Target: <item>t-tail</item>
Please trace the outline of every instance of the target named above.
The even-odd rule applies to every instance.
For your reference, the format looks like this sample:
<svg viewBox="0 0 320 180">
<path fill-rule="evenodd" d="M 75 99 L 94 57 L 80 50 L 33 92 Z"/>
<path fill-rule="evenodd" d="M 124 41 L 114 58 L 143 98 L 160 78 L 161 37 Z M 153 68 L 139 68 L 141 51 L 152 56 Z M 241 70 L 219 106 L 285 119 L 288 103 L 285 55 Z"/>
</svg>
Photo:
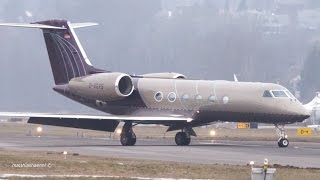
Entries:
<svg viewBox="0 0 320 180">
<path fill-rule="evenodd" d="M 67 84 L 72 78 L 84 76 L 101 72 L 105 72 L 105 71 L 93 67 L 84 50 L 74 30 L 74 29 L 79 28 L 93 26 L 98 24 L 94 23 L 79 23 L 73 24 L 65 20 L 48 20 L 46 21 L 42 21 L 29 24 L 19 23 L 0 23 L 0 26 L 22 27 L 31 28 L 38 28 L 42 29 L 46 45 L 53 74 L 55 83 L 56 85 Z"/>
</svg>

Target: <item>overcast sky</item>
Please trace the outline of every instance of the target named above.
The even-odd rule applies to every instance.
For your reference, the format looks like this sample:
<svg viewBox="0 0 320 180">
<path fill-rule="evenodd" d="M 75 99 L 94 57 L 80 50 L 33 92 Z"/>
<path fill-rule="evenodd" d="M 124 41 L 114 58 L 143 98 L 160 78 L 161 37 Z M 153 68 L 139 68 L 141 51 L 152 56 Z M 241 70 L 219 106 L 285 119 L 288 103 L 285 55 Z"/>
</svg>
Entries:
<svg viewBox="0 0 320 180">
<path fill-rule="evenodd" d="M 75 22 L 86 22 L 91 21 L 98 22 L 100 26 L 76 30 L 81 42 L 94 66 L 104 69 L 132 74 L 140 74 L 154 72 L 177 72 L 182 73 L 189 77 L 200 79 L 223 79 L 232 80 L 234 73 L 238 74 L 240 80 L 253 81 L 265 81 L 272 82 L 279 81 L 288 87 L 290 79 L 294 78 L 299 74 L 301 66 L 311 46 L 310 41 L 318 31 L 311 32 L 298 29 L 300 22 L 290 21 L 290 12 L 284 12 L 272 3 L 268 3 L 264 6 L 248 1 L 246 6 L 240 5 L 241 1 L 236 0 L 229 5 L 222 1 L 188 1 L 191 3 L 184 4 L 179 1 L 142 0 L 136 1 L 120 0 L 70 0 L 66 1 L 58 0 L 38 0 L 18 1 L 0 0 L 0 21 L 5 22 L 32 22 L 54 18 L 65 19 Z M 36 29 L 20 29 L 1 27 L 0 32 L 1 39 L 0 46 L 1 57 L 0 64 L 0 80 L 1 84 L 0 103 L 0 111 L 69 112 L 92 112 L 88 108 L 73 102 L 51 90 L 54 84 L 47 54 L 41 31 Z M 272 21 L 284 26 L 283 31 L 272 28 L 271 32 L 265 25 L 269 17 L 277 19 Z M 257 16 L 257 10 L 251 11 L 256 6 L 261 9 L 266 8 L 274 14 L 268 13 Z"/>
</svg>

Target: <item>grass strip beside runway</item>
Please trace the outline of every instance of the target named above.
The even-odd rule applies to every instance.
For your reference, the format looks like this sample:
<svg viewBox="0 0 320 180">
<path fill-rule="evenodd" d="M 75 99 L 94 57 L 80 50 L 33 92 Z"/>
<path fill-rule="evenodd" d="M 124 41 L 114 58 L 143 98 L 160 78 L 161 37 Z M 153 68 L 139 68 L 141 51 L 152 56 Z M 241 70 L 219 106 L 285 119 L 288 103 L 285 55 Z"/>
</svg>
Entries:
<svg viewBox="0 0 320 180">
<path fill-rule="evenodd" d="M 137 160 L 127 159 L 123 159 L 119 157 L 110 158 L 106 158 L 94 156 L 84 156 L 70 152 L 66 156 L 62 153 L 52 152 L 27 152 L 0 150 L 0 174 L 17 174 L 40 175 L 87 175 L 110 176 L 110 180 L 112 175 L 116 179 L 127 179 L 131 177 L 162 178 L 184 178 L 193 179 L 197 178 L 204 179 L 224 179 L 228 180 L 237 179 L 250 179 L 250 166 L 246 165 L 241 166 L 231 165 L 206 165 L 187 163 L 180 163 L 160 161 Z M 277 179 L 312 179 L 319 179 L 320 169 L 303 169 L 292 167 L 277 167 Z M 34 178 L 26 177 L 24 178 L 16 177 L 12 179 L 36 179 Z M 61 177 L 50 177 L 50 179 L 61 179 Z M 80 179 L 76 178 L 69 177 L 65 179 Z M 83 179 L 91 179 L 87 177 Z M 49 179 L 47 177 L 43 179 Z"/>
</svg>

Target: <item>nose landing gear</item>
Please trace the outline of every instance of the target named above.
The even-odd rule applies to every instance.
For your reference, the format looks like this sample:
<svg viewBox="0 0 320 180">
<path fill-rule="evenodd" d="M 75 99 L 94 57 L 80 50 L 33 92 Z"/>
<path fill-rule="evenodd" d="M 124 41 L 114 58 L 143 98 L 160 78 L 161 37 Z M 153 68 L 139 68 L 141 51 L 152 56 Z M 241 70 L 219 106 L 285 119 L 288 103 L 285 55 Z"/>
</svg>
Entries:
<svg viewBox="0 0 320 180">
<path fill-rule="evenodd" d="M 282 123 L 281 125 L 275 124 L 275 126 L 277 129 L 277 134 L 279 138 L 278 141 L 278 146 L 281 147 L 288 147 L 289 143 L 289 139 L 288 141 L 287 136 L 285 132 L 284 126 Z"/>
<path fill-rule="evenodd" d="M 132 122 L 126 122 L 123 127 L 122 130 L 120 137 L 120 141 L 123 146 L 134 146 L 136 142 L 136 136 L 134 132 L 133 131 L 132 126 Z"/>
</svg>

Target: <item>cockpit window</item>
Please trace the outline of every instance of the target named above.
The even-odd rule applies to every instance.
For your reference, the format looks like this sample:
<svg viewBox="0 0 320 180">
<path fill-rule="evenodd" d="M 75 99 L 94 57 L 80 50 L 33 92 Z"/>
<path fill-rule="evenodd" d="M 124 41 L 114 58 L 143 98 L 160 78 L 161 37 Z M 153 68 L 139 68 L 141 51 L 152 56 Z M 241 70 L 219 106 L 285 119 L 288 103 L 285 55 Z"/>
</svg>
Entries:
<svg viewBox="0 0 320 180">
<path fill-rule="evenodd" d="M 272 93 L 274 97 L 284 97 L 288 98 L 288 96 L 284 90 L 272 90 L 271 93 Z"/>
<path fill-rule="evenodd" d="M 290 98 L 295 99 L 294 95 L 288 90 L 284 91 L 289 95 Z"/>
<path fill-rule="evenodd" d="M 263 97 L 272 97 L 272 96 L 269 90 L 265 90 L 267 91 L 264 91 Z"/>
</svg>

